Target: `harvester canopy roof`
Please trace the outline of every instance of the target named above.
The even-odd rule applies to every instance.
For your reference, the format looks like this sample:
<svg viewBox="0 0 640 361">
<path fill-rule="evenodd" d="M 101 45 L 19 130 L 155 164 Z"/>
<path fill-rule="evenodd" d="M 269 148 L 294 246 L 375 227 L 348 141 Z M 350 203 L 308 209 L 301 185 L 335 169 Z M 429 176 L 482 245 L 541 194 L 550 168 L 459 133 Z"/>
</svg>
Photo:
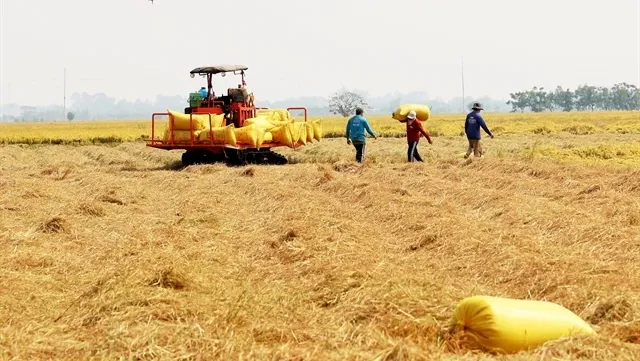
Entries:
<svg viewBox="0 0 640 361">
<path fill-rule="evenodd" d="M 224 65 L 219 65 L 203 67 L 199 67 L 194 69 L 189 73 L 194 74 L 215 74 L 222 73 L 239 71 L 243 71 L 249 68 L 243 65 L 231 64 L 222 64 Z"/>
</svg>

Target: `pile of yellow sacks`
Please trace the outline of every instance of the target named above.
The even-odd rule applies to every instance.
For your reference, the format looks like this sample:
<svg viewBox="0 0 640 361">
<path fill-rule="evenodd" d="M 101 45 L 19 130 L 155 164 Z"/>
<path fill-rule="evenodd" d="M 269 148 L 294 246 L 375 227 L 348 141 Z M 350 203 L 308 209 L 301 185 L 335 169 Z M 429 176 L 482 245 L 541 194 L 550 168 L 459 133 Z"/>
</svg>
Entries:
<svg viewBox="0 0 640 361">
<path fill-rule="evenodd" d="M 305 145 L 312 142 L 321 140 L 322 136 L 321 119 L 303 122 L 296 122 L 295 119 L 291 118 L 286 110 L 284 114 L 276 110 L 270 113 L 263 112 L 255 117 L 244 121 L 243 127 L 236 129 L 237 141 L 240 143 L 249 145 L 253 147 L 260 147 L 263 143 L 276 142 L 285 146 L 292 148 Z"/>
<path fill-rule="evenodd" d="M 190 126 L 191 118 L 193 119 L 193 131 L 194 141 L 198 141 L 201 133 L 210 129 L 210 116 L 205 114 L 195 114 L 191 115 L 178 112 L 172 110 L 168 110 L 169 116 L 168 126 L 165 130 L 163 139 L 166 142 L 170 141 L 171 129 L 173 129 L 174 141 L 182 142 L 191 140 L 191 130 Z M 218 115 L 212 114 L 211 117 L 211 128 L 218 128 L 222 126 L 225 120 L 223 114 Z"/>
<path fill-rule="evenodd" d="M 282 121 L 288 121 L 292 119 L 290 114 L 288 110 L 284 109 L 260 109 L 256 111 L 256 117 L 266 117 L 269 121 L 273 121 L 277 122 Z"/>
<path fill-rule="evenodd" d="M 223 144 L 231 146 L 242 144 L 257 148 L 261 147 L 265 143 L 276 142 L 288 147 L 293 148 L 315 141 L 320 141 L 322 134 L 321 119 L 297 123 L 286 109 L 264 109 L 258 111 L 256 117 L 245 120 L 242 127 L 236 128 L 233 124 L 225 125 L 224 115 L 211 115 L 211 127 L 209 127 L 209 115 L 192 115 L 193 119 L 194 141 L 201 142 L 208 142 L 212 139 L 214 144 Z M 164 135 L 165 142 L 170 140 L 171 119 L 173 119 L 174 131 L 174 141 L 190 141 L 190 115 L 169 110 L 170 124 Z"/>
</svg>

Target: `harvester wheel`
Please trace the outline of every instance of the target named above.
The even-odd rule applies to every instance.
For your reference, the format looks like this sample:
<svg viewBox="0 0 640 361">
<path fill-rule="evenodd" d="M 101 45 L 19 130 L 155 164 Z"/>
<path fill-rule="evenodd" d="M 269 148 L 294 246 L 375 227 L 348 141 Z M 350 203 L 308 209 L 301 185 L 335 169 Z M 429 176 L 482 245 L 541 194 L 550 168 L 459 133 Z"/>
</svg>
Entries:
<svg viewBox="0 0 640 361">
<path fill-rule="evenodd" d="M 284 156 L 280 154 L 274 152 L 269 149 L 264 152 L 265 157 L 268 159 L 268 164 L 283 165 L 288 164 L 288 159 Z"/>
<path fill-rule="evenodd" d="M 283 165 L 288 163 L 287 158 L 281 155 L 276 153 L 269 149 L 256 149 L 254 150 L 248 150 L 246 157 L 248 163 L 257 164 Z"/>
<path fill-rule="evenodd" d="M 225 149 L 225 152 L 224 152 L 226 160 L 226 164 L 230 166 L 242 166 L 246 164 L 246 161 L 244 151 L 239 149 Z"/>
<path fill-rule="evenodd" d="M 182 154 L 181 161 L 183 166 L 186 167 L 191 165 L 195 163 L 195 158 L 193 153 L 188 151 L 186 151 Z"/>
<path fill-rule="evenodd" d="M 263 153 L 256 149 L 257 150 L 246 150 L 245 153 L 245 157 L 246 163 L 251 164 L 267 164 L 268 160 Z"/>
<path fill-rule="evenodd" d="M 190 165 L 199 164 L 212 164 L 218 162 L 224 162 L 225 160 L 224 154 L 220 153 L 214 153 L 210 151 L 206 150 L 189 150 L 182 154 L 182 164 L 186 167 Z"/>
<path fill-rule="evenodd" d="M 288 162 L 287 158 L 269 149 L 248 149 L 244 150 L 236 149 L 225 149 L 225 153 L 227 165 L 232 166 L 243 166 L 249 164 L 258 164 L 281 165 L 287 164 Z"/>
</svg>

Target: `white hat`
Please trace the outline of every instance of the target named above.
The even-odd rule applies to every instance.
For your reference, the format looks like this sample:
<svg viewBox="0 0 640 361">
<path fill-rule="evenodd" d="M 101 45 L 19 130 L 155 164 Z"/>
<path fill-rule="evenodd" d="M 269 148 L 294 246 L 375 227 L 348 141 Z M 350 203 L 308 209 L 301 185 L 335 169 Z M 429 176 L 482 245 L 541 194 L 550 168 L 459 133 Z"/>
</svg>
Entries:
<svg viewBox="0 0 640 361">
<path fill-rule="evenodd" d="M 416 112 L 412 110 L 408 113 L 407 118 L 412 120 L 416 118 Z"/>
</svg>

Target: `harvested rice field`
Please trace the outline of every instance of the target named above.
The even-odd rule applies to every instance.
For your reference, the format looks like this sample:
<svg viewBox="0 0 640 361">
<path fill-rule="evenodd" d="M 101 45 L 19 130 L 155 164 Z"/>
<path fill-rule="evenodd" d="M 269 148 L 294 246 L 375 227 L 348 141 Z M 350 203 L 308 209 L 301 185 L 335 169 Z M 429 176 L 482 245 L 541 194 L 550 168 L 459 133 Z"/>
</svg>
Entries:
<svg viewBox="0 0 640 361">
<path fill-rule="evenodd" d="M 418 148 L 426 162 L 406 164 L 406 141 L 392 137 L 368 141 L 366 165 L 353 163 L 354 151 L 343 139 L 325 139 L 297 151 L 283 150 L 293 164 L 236 168 L 219 165 L 179 166 L 180 153 L 147 148 L 141 141 L 111 145 L 0 145 L 0 360 L 590 360 L 640 360 L 640 132 L 591 132 L 586 134 L 555 133 L 505 134 L 484 141 L 485 159 L 462 159 L 467 141 L 458 135 L 437 135 L 432 146 L 423 141 Z M 456 304 L 472 294 L 552 301 L 569 309 L 589 323 L 599 335 L 551 341 L 535 349 L 511 355 L 496 355 L 465 349 L 457 339 L 444 334 Z"/>
</svg>

